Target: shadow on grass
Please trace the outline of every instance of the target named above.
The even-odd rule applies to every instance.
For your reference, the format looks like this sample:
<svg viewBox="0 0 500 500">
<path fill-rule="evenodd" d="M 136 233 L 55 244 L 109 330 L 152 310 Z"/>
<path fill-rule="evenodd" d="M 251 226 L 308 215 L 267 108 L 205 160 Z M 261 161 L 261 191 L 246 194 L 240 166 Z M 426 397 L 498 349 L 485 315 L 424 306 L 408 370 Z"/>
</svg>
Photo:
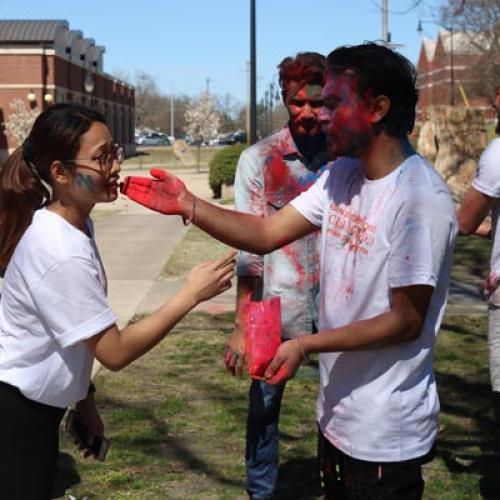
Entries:
<svg viewBox="0 0 500 500">
<path fill-rule="evenodd" d="M 459 335 L 469 338 L 475 337 L 479 342 L 484 340 L 484 335 L 480 333 L 473 332 L 469 329 L 464 327 L 464 326 L 451 323 L 448 323 L 445 318 L 440 328 L 451 331 Z"/>
<path fill-rule="evenodd" d="M 133 154 L 127 155 L 126 159 L 139 157 L 142 156 L 150 156 L 152 155 L 148 152 L 146 151 L 138 151 L 136 150 Z"/>
<path fill-rule="evenodd" d="M 470 237 L 458 235 L 454 255 L 454 267 L 451 274 L 463 277 L 472 276 L 476 278 L 485 279 L 489 266 L 489 258 L 491 251 L 491 240 L 477 237 Z"/>
<path fill-rule="evenodd" d="M 184 440 L 176 437 L 170 433 L 168 424 L 157 418 L 152 410 L 140 405 L 135 405 L 112 399 L 108 397 L 103 402 L 106 408 L 108 427 L 114 435 L 113 442 L 115 453 L 119 455 L 121 447 L 133 452 L 144 455 L 143 457 L 154 456 L 181 464 L 176 470 L 183 469 L 187 471 L 198 471 L 218 484 L 243 488 L 243 483 L 226 477 L 213 466 L 197 456 L 197 455 Z M 145 429 L 142 435 L 135 435 L 131 438 L 126 429 L 126 420 L 131 415 L 136 415 L 131 421 L 144 422 L 143 428 Z M 117 412 L 122 417 L 114 418 L 113 412 Z M 64 470 L 62 476 L 68 480 Z M 152 431 L 147 431 L 148 426 Z M 123 433 L 119 432 L 123 428 Z"/>
<path fill-rule="evenodd" d="M 451 474 L 477 474 L 479 478 L 479 487 L 482 498 L 500 500 L 500 483 L 499 479 L 500 461 L 498 453 L 500 432 L 498 428 L 499 422 L 494 416 L 493 408 L 495 402 L 488 382 L 471 381 L 461 376 L 437 371 L 436 376 L 441 397 L 441 412 L 448 417 L 438 437 L 437 444 L 437 456 L 441 458 Z"/>
<path fill-rule="evenodd" d="M 320 484 L 317 461 L 315 457 L 304 458 L 300 458 L 288 460 L 282 464 L 279 469 L 279 481 L 274 500 L 298 499 L 303 500 L 311 500 L 316 499 L 322 495 L 323 491 Z"/>
</svg>

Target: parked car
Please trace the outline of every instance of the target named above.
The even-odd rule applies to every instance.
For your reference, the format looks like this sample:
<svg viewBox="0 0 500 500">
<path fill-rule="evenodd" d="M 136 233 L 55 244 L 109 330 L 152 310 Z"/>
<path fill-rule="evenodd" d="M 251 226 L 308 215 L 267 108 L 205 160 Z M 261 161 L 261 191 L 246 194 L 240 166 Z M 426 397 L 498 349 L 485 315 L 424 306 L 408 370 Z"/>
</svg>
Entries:
<svg viewBox="0 0 500 500">
<path fill-rule="evenodd" d="M 247 137 L 246 132 L 242 131 L 238 131 L 230 134 L 230 144 L 245 143 L 247 142 Z"/>
<path fill-rule="evenodd" d="M 170 145 L 170 141 L 167 135 L 162 133 L 156 132 L 151 132 L 145 136 L 142 145 L 147 146 L 161 146 Z"/>
<path fill-rule="evenodd" d="M 136 145 L 142 145 L 144 141 L 146 135 L 139 132 L 135 132 L 134 137 L 134 141 Z"/>
</svg>

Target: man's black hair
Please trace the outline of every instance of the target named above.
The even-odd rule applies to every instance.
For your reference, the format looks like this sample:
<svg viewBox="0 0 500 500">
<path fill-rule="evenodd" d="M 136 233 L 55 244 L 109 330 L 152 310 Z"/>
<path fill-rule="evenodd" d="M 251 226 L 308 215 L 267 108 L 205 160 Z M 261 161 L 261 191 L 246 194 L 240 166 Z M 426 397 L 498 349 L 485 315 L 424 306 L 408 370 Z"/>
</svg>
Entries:
<svg viewBox="0 0 500 500">
<path fill-rule="evenodd" d="M 374 43 L 369 42 L 356 46 L 343 46 L 336 49 L 327 56 L 327 72 L 331 73 L 353 75 L 356 79 L 356 88 L 358 96 L 362 99 L 384 95 L 390 99 L 390 110 L 376 126 L 377 132 L 384 131 L 387 135 L 399 137 L 409 134 L 413 129 L 415 118 L 415 109 L 418 98 L 418 91 L 416 87 L 416 70 L 412 63 L 400 54 L 384 46 Z"/>
</svg>

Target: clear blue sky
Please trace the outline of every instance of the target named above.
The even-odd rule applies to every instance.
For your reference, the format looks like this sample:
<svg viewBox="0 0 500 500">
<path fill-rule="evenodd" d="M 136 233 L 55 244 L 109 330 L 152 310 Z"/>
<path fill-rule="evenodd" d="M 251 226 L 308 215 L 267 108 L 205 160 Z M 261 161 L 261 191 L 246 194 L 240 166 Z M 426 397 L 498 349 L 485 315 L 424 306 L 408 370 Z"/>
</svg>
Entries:
<svg viewBox="0 0 500 500">
<path fill-rule="evenodd" d="M 137 70 L 145 71 L 155 77 L 161 91 L 196 95 L 204 89 L 209 77 L 211 91 L 221 95 L 229 93 L 242 103 L 246 98 L 246 62 L 249 58 L 249 0 L 43 0 L 0 0 L 0 19 L 67 19 L 71 29 L 82 30 L 85 37 L 94 38 L 97 45 L 105 45 L 104 70 L 112 75 L 117 69 L 133 76 Z M 343 44 L 355 44 L 381 38 L 381 25 L 380 0 L 257 0 L 257 82 L 259 99 L 276 72 L 276 65 L 284 57 L 306 49 L 326 53 Z M 424 5 L 404 15 L 395 14 L 411 6 L 412 0 L 389 0 L 389 27 L 393 43 L 404 44 L 399 50 L 415 64 L 418 57 L 421 39 L 416 30 L 418 18 L 429 18 L 432 14 L 431 7 L 441 0 L 427 0 Z M 431 24 L 424 24 L 424 35 L 434 37 L 438 27 Z"/>
</svg>

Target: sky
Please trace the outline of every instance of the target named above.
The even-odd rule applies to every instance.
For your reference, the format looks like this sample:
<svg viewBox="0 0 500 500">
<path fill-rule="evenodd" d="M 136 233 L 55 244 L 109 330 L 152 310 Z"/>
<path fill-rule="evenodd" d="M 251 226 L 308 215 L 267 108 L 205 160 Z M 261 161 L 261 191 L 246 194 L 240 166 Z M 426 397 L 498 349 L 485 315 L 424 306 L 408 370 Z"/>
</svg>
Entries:
<svg viewBox="0 0 500 500">
<path fill-rule="evenodd" d="M 72 29 L 81 30 L 85 38 L 93 38 L 97 45 L 105 45 L 104 70 L 111 74 L 129 74 L 132 84 L 136 71 L 144 71 L 154 77 L 161 92 L 196 96 L 205 89 L 209 78 L 210 91 L 220 95 L 231 94 L 238 102 L 245 102 L 247 94 L 247 65 L 250 49 L 250 0 L 72 0 L 0 0 L 0 19 L 66 19 Z M 277 82 L 276 66 L 285 57 L 301 51 L 315 51 L 327 54 L 339 45 L 361 43 L 366 40 L 382 39 L 380 0 L 257 0 L 257 97 L 259 101 L 271 81 Z M 415 64 L 418 58 L 422 37 L 416 30 L 419 19 L 432 19 L 433 7 L 441 0 L 425 0 L 415 9 L 405 14 L 399 14 L 413 4 L 412 0 L 389 0 L 389 28 L 393 43 L 402 44 L 398 50 Z M 439 26 L 425 22 L 423 36 L 435 38 Z"/>
</svg>

